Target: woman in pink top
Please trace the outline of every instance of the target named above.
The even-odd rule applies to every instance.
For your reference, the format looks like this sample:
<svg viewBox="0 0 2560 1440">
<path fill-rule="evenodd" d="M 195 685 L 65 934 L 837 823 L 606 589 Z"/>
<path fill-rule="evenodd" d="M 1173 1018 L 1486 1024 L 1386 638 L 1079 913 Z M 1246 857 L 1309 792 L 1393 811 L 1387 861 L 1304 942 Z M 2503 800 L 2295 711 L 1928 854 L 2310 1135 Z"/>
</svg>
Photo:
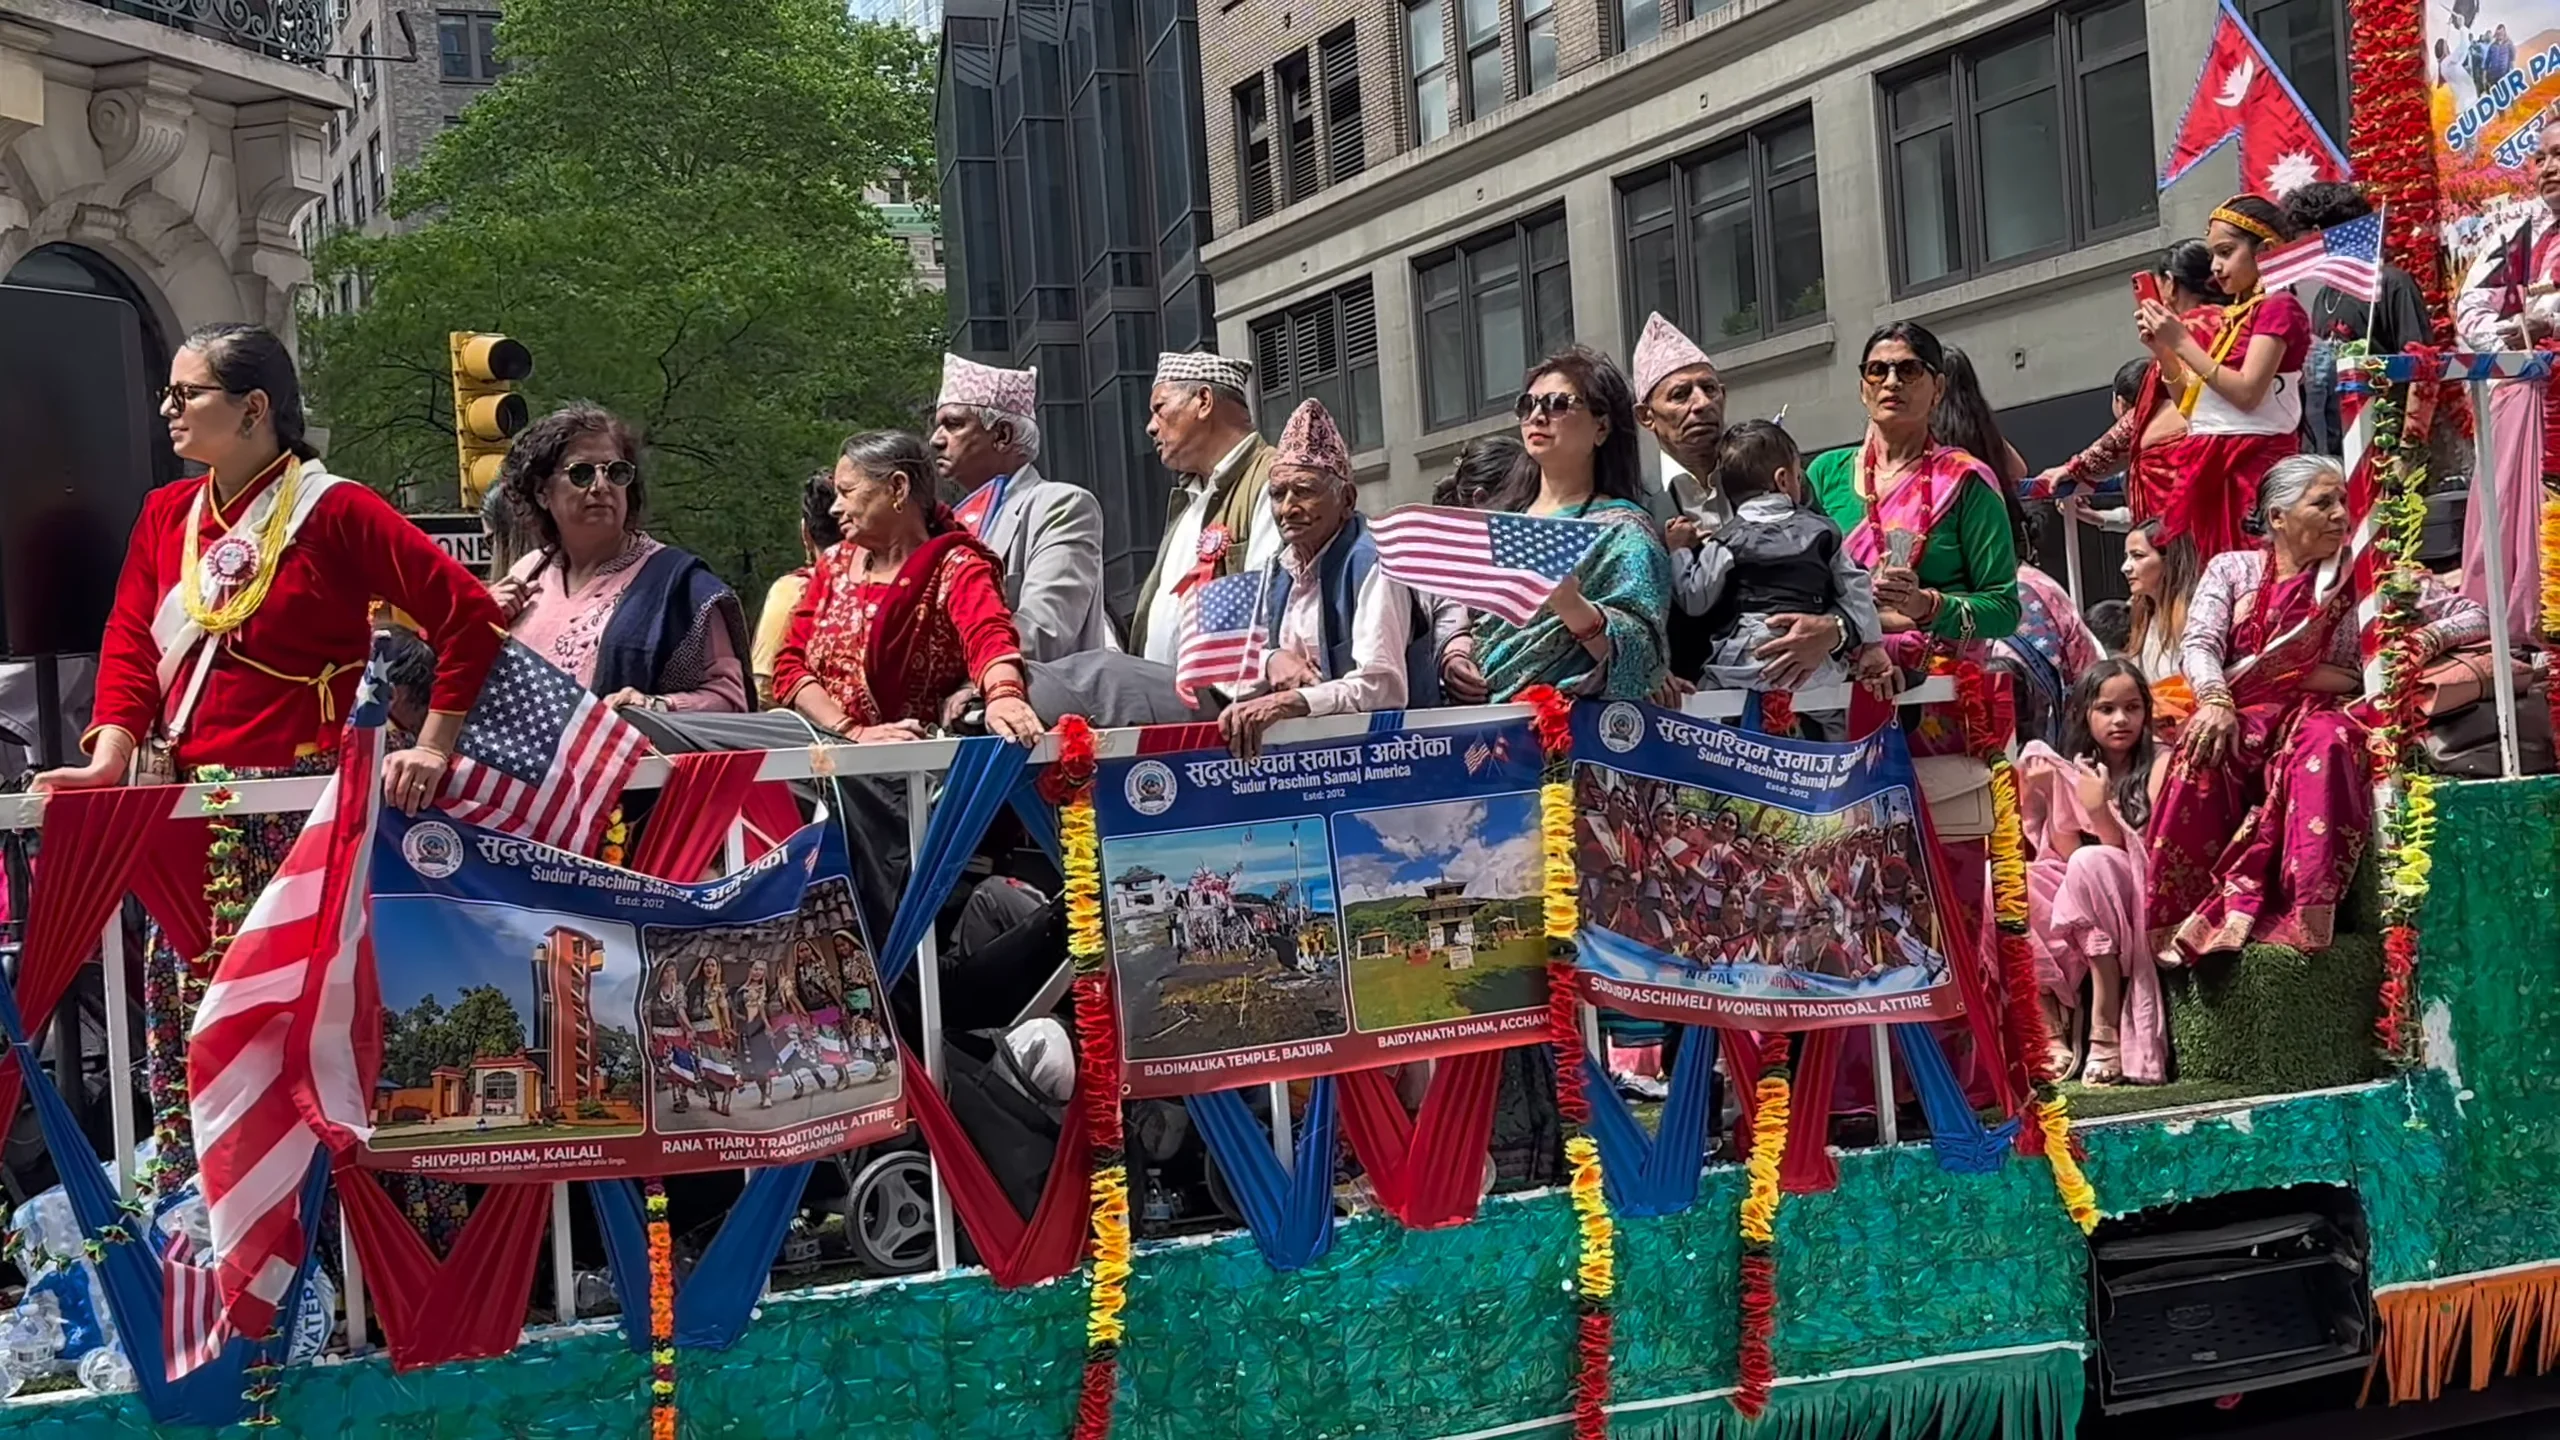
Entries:
<svg viewBox="0 0 2560 1440">
<path fill-rule="evenodd" d="M 2257 271 L 2259 255 L 2293 237 L 2285 212 L 2262 197 L 2242 194 L 2214 210 L 2207 234 L 2215 280 L 2233 297 L 2210 344 L 2202 343 L 2171 309 L 2160 301 L 2142 301 L 2136 325 L 2187 417 L 2188 433 L 2172 445 L 2163 465 L 2181 476 L 2163 508 L 2163 542 L 2191 535 L 2203 560 L 2251 545 L 2243 525 L 2256 506 L 2259 486 L 2271 465 L 2298 452 L 2302 415 L 2302 371 L 2311 347 L 2310 317 L 2289 293 L 2264 291 Z"/>
<path fill-rule="evenodd" d="M 745 664 L 749 649 L 742 607 L 733 592 L 698 557 L 650 539 L 639 527 L 645 500 L 634 435 L 621 420 L 598 406 L 579 402 L 538 420 L 515 439 L 499 483 L 540 534 L 543 544 L 491 587 L 517 639 L 614 705 L 677 711 L 743 712 L 752 708 Z"/>
</svg>

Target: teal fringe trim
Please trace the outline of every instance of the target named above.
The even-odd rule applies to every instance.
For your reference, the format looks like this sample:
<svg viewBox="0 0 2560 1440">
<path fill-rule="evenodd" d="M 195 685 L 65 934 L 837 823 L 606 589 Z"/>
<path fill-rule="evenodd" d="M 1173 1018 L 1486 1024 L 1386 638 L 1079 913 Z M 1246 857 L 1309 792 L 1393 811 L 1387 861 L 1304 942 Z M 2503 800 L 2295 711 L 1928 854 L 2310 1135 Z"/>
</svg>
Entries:
<svg viewBox="0 0 2560 1440">
<path fill-rule="evenodd" d="M 2085 1396 L 2086 1360 L 2075 1346 L 1796 1383 L 1780 1380 L 1766 1413 L 1755 1423 L 1741 1418 L 1724 1394 L 1664 1409 L 1623 1411 L 1612 1416 L 1611 1440 L 2068 1440 L 2077 1424 Z"/>
</svg>

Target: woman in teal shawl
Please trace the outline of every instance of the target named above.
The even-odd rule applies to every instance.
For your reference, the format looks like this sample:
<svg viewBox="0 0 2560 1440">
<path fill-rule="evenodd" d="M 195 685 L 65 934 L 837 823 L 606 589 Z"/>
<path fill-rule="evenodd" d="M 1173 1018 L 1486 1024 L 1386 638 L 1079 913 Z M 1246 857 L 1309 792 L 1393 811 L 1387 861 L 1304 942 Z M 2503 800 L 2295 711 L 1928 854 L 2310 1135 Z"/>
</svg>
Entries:
<svg viewBox="0 0 2560 1440">
<path fill-rule="evenodd" d="M 1528 458 L 1485 508 L 1602 522 L 1606 533 L 1530 624 L 1516 625 L 1493 615 L 1477 615 L 1471 635 L 1455 641 L 1444 664 L 1444 677 L 1455 697 L 1484 694 L 1499 703 L 1534 685 L 1549 684 L 1570 695 L 1643 699 L 1661 690 L 1667 675 L 1664 619 L 1673 603 L 1669 559 L 1639 498 L 1640 463 L 1631 389 L 1614 362 L 1596 351 L 1577 345 L 1550 357 L 1530 373 L 1516 409 Z"/>
</svg>

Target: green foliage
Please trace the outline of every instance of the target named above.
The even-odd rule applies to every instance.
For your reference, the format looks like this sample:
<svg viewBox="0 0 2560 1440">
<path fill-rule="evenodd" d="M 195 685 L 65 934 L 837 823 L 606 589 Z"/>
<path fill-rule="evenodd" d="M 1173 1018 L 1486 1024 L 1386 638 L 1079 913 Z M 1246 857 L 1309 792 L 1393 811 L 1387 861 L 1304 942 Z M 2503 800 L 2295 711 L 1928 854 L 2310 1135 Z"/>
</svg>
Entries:
<svg viewBox="0 0 2560 1440">
<path fill-rule="evenodd" d="M 535 414 L 574 397 L 598 401 L 636 423 L 645 435 L 653 533 L 699 553 L 743 589 L 799 562 L 797 486 L 851 429 L 916 423 L 932 389 L 941 300 L 915 286 L 910 261 L 861 192 L 891 170 L 930 176 L 932 53 L 926 41 L 901 27 L 850 21 L 838 0 L 517 0 L 498 35 L 510 72 L 396 182 L 391 211 L 418 228 L 387 236 L 335 236 L 317 258 L 322 293 L 353 275 L 365 299 L 354 313 L 306 318 L 302 331 L 315 410 L 330 433 L 332 466 L 429 510 L 454 503 L 446 332 L 503 330 L 531 348 L 536 370 L 524 387 Z"/>
<path fill-rule="evenodd" d="M 397 1086 L 414 1088 L 430 1085 L 435 1068 L 467 1066 L 475 1058 L 521 1054 L 529 1044 L 526 1024 L 511 998 L 495 987 L 475 986 L 462 990 L 450 1012 L 432 995 L 423 997 L 407 1011 L 392 1014 L 386 1027 L 383 1077 Z"/>
</svg>

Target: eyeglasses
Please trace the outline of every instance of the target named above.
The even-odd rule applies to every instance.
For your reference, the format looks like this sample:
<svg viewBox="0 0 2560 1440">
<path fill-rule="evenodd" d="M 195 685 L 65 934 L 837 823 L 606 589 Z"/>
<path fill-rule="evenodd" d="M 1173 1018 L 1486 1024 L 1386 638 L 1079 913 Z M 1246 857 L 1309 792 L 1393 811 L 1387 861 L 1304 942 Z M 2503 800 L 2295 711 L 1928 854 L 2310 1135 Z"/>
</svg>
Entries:
<svg viewBox="0 0 2560 1440">
<path fill-rule="evenodd" d="M 1525 392 L 1516 399 L 1514 410 L 1516 419 L 1526 422 L 1534 413 L 1553 418 L 1566 414 L 1577 408 L 1586 408 L 1582 397 L 1569 392 Z"/>
<path fill-rule="evenodd" d="M 579 462 L 569 465 L 561 472 L 575 488 L 583 491 L 591 488 L 599 477 L 618 488 L 628 488 L 636 479 L 636 466 L 628 460 L 617 460 L 610 462 Z"/>
<path fill-rule="evenodd" d="M 1861 375 L 1869 384 L 1882 384 L 1889 378 L 1902 383 L 1909 383 L 1924 375 L 1936 373 L 1932 367 L 1916 357 L 1892 360 L 1867 360 L 1861 367 Z"/>
<path fill-rule="evenodd" d="M 167 409 L 173 404 L 179 409 L 184 410 L 199 396 L 214 394 L 238 394 L 218 385 L 200 385 L 184 383 L 170 383 L 161 388 L 153 397 L 155 409 Z"/>
</svg>

